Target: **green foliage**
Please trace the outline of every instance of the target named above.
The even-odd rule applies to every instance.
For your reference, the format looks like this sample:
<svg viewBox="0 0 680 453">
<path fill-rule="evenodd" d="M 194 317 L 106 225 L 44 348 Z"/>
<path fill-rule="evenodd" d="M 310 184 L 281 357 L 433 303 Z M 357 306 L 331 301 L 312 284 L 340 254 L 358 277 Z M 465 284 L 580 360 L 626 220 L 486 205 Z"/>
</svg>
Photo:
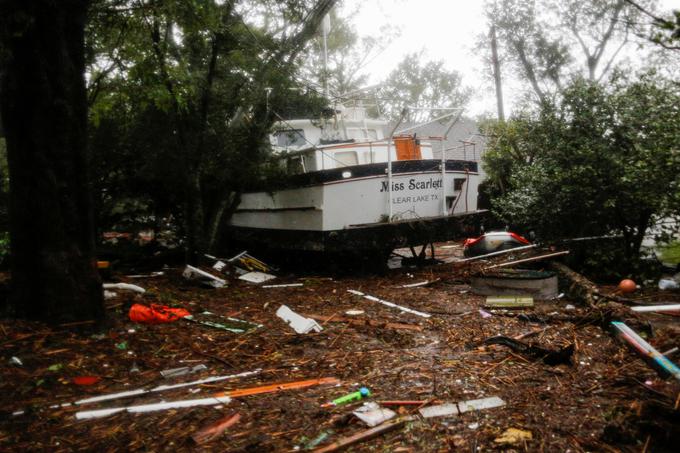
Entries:
<svg viewBox="0 0 680 453">
<path fill-rule="evenodd" d="M 298 56 L 315 31 L 321 18 L 334 2 L 329 0 L 277 2 L 265 0 L 219 2 L 212 0 L 193 1 L 167 0 L 146 3 L 118 0 L 98 0 L 92 7 L 87 36 L 92 155 L 101 222 L 110 225 L 121 219 L 121 208 L 127 206 L 129 216 L 173 217 L 182 221 L 192 249 L 203 249 L 211 247 L 221 220 L 240 191 L 259 174 L 269 149 L 268 130 L 278 114 L 291 116 L 317 114 L 323 104 L 323 99 L 302 89 L 296 79 Z"/>
<path fill-rule="evenodd" d="M 6 265 L 6 260 L 9 256 L 10 252 L 10 237 L 8 231 L 2 231 L 0 234 L 0 265 Z"/>
<path fill-rule="evenodd" d="M 660 259 L 665 263 L 680 264 L 680 241 L 675 241 L 660 247 Z"/>
<path fill-rule="evenodd" d="M 512 119 L 506 124 L 488 124 L 487 129 L 496 133 L 491 135 L 485 165 L 502 195 L 494 200 L 495 211 L 509 223 L 535 229 L 539 237 L 548 240 L 562 238 L 611 234 L 623 234 L 623 254 L 629 261 L 638 255 L 643 236 L 654 220 L 680 215 L 680 91 L 674 83 L 660 79 L 650 72 L 634 82 L 615 75 L 607 88 L 588 81 L 577 81 L 567 88 L 559 105 L 547 105 L 534 117 L 526 116 Z"/>
<path fill-rule="evenodd" d="M 680 44 L 680 10 L 674 10 L 668 18 L 655 18 L 655 24 L 658 28 L 658 31 L 652 35 L 652 40 L 664 46 L 676 50 L 680 50 L 679 42 Z"/>
</svg>

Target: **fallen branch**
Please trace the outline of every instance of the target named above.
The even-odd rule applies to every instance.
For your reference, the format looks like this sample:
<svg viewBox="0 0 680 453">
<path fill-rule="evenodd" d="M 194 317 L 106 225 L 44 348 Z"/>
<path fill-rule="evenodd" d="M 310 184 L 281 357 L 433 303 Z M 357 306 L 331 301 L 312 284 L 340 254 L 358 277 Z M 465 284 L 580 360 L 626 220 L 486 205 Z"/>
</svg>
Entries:
<svg viewBox="0 0 680 453">
<path fill-rule="evenodd" d="M 551 350 L 540 347 L 529 345 L 515 339 L 503 336 L 496 336 L 485 340 L 483 344 L 493 344 L 506 346 L 517 352 L 537 360 L 541 360 L 548 365 L 553 366 L 563 364 L 571 364 L 571 360 L 574 350 L 574 344 L 571 344 L 559 350 Z"/>
<path fill-rule="evenodd" d="M 560 251 L 562 252 L 550 253 L 552 254 L 541 255 L 523 259 L 502 263 L 490 266 L 484 268 L 485 271 L 496 268 L 505 267 L 513 265 L 518 264 L 537 261 L 541 260 L 565 255 L 571 253 L 568 251 Z"/>
</svg>

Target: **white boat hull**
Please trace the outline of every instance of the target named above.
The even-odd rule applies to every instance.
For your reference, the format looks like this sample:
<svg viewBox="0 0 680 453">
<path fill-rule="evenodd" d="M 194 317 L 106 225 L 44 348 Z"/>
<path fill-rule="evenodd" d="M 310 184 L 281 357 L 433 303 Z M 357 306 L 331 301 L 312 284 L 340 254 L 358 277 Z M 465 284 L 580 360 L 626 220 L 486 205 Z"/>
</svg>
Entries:
<svg viewBox="0 0 680 453">
<path fill-rule="evenodd" d="M 305 245 L 298 248 L 313 250 L 327 250 L 329 240 L 352 231 L 356 237 L 363 230 L 413 223 L 424 224 L 431 222 L 442 224 L 448 218 L 458 218 L 463 214 L 477 212 L 477 189 L 480 181 L 475 162 L 447 161 L 447 171 L 442 175 L 440 160 L 397 162 L 393 167 L 391 191 L 388 182 L 385 164 L 362 165 L 323 172 L 313 175 L 299 175 L 297 183 L 303 186 L 280 188 L 274 190 L 244 193 L 240 204 L 229 222 L 232 230 L 246 234 L 249 238 L 271 236 L 271 232 L 278 237 L 275 241 L 288 242 L 282 239 L 286 234 L 299 237 Z M 405 243 L 397 238 L 393 241 L 385 237 L 386 243 Z M 368 241 L 369 246 L 380 238 L 374 238 Z M 343 248 L 339 243 L 333 247 Z"/>
</svg>

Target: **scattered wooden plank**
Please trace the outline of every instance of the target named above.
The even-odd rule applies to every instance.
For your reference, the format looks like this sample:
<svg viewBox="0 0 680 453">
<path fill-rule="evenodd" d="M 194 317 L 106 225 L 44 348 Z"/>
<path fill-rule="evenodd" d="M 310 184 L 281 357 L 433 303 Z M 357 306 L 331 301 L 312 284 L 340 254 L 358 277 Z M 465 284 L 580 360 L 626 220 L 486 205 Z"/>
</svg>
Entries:
<svg viewBox="0 0 680 453">
<path fill-rule="evenodd" d="M 534 301 L 532 297 L 499 296 L 488 296 L 485 302 L 484 306 L 487 308 L 530 308 L 534 307 Z"/>
<path fill-rule="evenodd" d="M 370 429 L 358 433 L 352 436 L 347 437 L 322 448 L 315 450 L 315 453 L 324 453 L 341 451 L 351 446 L 374 438 L 389 432 L 401 428 L 407 421 L 416 420 L 412 415 L 407 417 L 403 417 L 392 420 Z"/>
</svg>

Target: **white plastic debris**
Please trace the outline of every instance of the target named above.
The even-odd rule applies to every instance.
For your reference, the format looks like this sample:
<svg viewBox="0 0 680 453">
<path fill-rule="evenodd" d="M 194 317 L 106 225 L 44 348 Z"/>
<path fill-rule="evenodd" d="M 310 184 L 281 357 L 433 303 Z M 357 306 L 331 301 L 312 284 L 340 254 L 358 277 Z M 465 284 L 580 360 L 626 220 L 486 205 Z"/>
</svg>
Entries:
<svg viewBox="0 0 680 453">
<path fill-rule="evenodd" d="M 219 272 L 221 272 L 224 268 L 226 265 L 227 264 L 219 260 L 215 262 L 215 264 L 211 267 L 214 269 Z"/>
<path fill-rule="evenodd" d="M 497 397 L 488 397 L 490 398 L 485 398 L 460 402 L 458 404 L 461 413 L 472 411 L 488 409 L 504 406 L 505 402 L 501 398 Z"/>
<path fill-rule="evenodd" d="M 314 320 L 310 318 L 306 318 L 296 313 L 284 304 L 277 310 L 276 315 L 284 321 L 299 334 L 305 334 L 313 331 L 320 332 L 324 329 Z"/>
<path fill-rule="evenodd" d="M 137 285 L 125 283 L 103 283 L 103 289 L 106 290 L 114 289 L 132 291 L 140 294 L 144 294 L 146 292 L 145 289 Z"/>
<path fill-rule="evenodd" d="M 406 284 L 401 286 L 401 288 L 410 288 L 424 286 L 428 285 L 430 283 L 427 279 L 426 281 L 410 284 Z"/>
<path fill-rule="evenodd" d="M 231 401 L 231 397 L 211 397 L 201 399 L 172 401 L 141 405 L 101 409 L 88 411 L 80 411 L 76 413 L 76 419 L 82 420 L 105 417 L 111 415 L 122 412 L 136 413 L 151 412 L 155 411 L 199 406 L 225 404 Z"/>
<path fill-rule="evenodd" d="M 398 305 L 388 301 L 383 300 L 373 296 L 365 294 L 359 291 L 349 289 L 347 291 L 353 294 L 364 297 L 366 299 L 394 308 L 398 309 L 402 311 L 417 315 L 428 319 L 431 315 L 427 313 L 422 312 L 405 307 Z"/>
<path fill-rule="evenodd" d="M 284 284 L 266 285 L 262 285 L 262 288 L 275 288 L 294 287 L 301 287 L 305 285 L 302 283 L 291 283 L 289 284 Z"/>
<path fill-rule="evenodd" d="M 392 410 L 380 407 L 377 403 L 373 402 L 365 403 L 359 408 L 352 413 L 371 428 L 395 417 L 396 413 Z"/>
<path fill-rule="evenodd" d="M 479 311 L 479 313 L 482 317 L 483 318 L 489 318 L 493 316 L 492 314 L 480 308 L 478 311 Z"/>
<path fill-rule="evenodd" d="M 193 367 L 183 367 L 164 370 L 160 372 L 161 376 L 165 378 L 171 378 L 188 374 L 191 374 L 200 371 L 207 370 L 207 366 L 203 364 L 200 364 Z"/>
<path fill-rule="evenodd" d="M 680 284 L 674 279 L 668 278 L 664 278 L 659 280 L 658 284 L 658 288 L 661 290 L 671 290 L 680 288 Z"/>
<path fill-rule="evenodd" d="M 354 316 L 361 315 L 365 313 L 363 310 L 353 309 L 345 311 L 347 312 L 344 313 L 351 316 Z"/>
<path fill-rule="evenodd" d="M 10 366 L 11 365 L 18 366 L 23 366 L 23 362 L 17 357 L 16 356 L 12 356 L 9 361 Z"/>
<path fill-rule="evenodd" d="M 238 277 L 241 280 L 247 281 L 253 283 L 259 284 L 276 278 L 276 276 L 269 274 L 256 271 L 252 271 L 254 272 L 249 272 Z"/>
<path fill-rule="evenodd" d="M 117 293 L 112 291 L 104 290 L 104 298 L 105 300 L 109 300 L 117 297 Z"/>
<path fill-rule="evenodd" d="M 130 278 L 138 279 L 143 278 L 151 278 L 160 276 L 164 275 L 164 271 L 155 271 L 157 272 L 152 272 L 149 274 L 142 274 L 128 275 L 125 277 Z"/>
<path fill-rule="evenodd" d="M 216 288 L 220 288 L 226 285 L 226 281 L 211 274 L 195 267 L 190 265 L 187 265 L 182 275 L 188 279 L 199 279 L 206 280 L 206 283 Z"/>
<path fill-rule="evenodd" d="M 444 404 L 426 407 L 419 410 L 420 414 L 425 418 L 441 417 L 454 415 L 456 416 L 460 414 L 457 403 L 447 403 L 449 404 Z"/>
<path fill-rule="evenodd" d="M 427 418 L 450 416 L 456 416 L 463 413 L 473 411 L 494 408 L 504 406 L 505 402 L 500 397 L 488 397 L 490 398 L 485 398 L 460 402 L 456 403 L 451 403 L 426 407 L 419 410 L 422 417 Z"/>
<path fill-rule="evenodd" d="M 669 312 L 680 311 L 680 304 L 670 304 L 666 305 L 655 305 L 639 306 L 635 306 L 631 307 L 631 310 L 637 312 Z"/>
<path fill-rule="evenodd" d="M 214 376 L 194 381 L 168 385 L 162 385 L 154 388 L 148 389 L 143 388 L 121 392 L 96 396 L 76 401 L 53 405 L 49 407 L 53 409 L 65 407 L 84 405 L 117 399 L 128 398 L 146 394 L 186 387 L 217 382 L 259 374 L 263 370 L 257 369 L 255 370 L 232 375 L 222 376 Z M 12 412 L 13 416 L 21 415 L 26 412 L 23 410 Z M 113 408 L 122 409 L 115 412 L 120 412 L 126 408 Z M 103 416 L 110 414 L 104 414 Z"/>
</svg>

